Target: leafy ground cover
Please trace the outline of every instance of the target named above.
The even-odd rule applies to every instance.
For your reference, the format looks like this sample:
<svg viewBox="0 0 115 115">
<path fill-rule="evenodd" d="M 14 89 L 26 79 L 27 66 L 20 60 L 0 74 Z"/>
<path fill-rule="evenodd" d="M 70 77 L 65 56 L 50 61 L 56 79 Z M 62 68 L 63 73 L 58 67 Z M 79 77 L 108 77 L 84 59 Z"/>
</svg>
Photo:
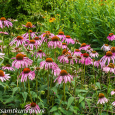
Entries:
<svg viewBox="0 0 115 115">
<path fill-rule="evenodd" d="M 115 51 L 114 42 L 115 38 L 114 21 L 114 13 L 115 15 L 114 6 L 115 5 L 114 1 L 108 0 L 61 0 L 50 1 L 46 0 L 45 1 L 16 0 L 2 0 L 0 6 L 1 6 L 0 19 L 0 51 L 1 49 L 0 56 L 0 104 L 1 114 L 5 113 L 8 114 L 14 114 L 13 112 L 9 112 L 6 110 L 17 109 L 21 111 L 14 111 L 16 115 L 21 114 L 55 115 L 83 115 L 87 114 L 90 115 L 97 114 L 104 115 L 115 114 L 114 105 L 115 107 L 115 84 L 115 69 L 114 65 L 115 57 Z M 26 111 L 22 113 L 21 110 L 25 110 Z"/>
</svg>

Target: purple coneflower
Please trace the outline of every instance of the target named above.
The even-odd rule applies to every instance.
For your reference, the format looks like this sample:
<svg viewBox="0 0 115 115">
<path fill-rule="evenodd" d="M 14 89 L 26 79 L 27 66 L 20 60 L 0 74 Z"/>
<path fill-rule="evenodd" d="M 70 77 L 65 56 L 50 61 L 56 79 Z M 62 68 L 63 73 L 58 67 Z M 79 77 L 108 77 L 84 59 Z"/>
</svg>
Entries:
<svg viewBox="0 0 115 115">
<path fill-rule="evenodd" d="M 77 38 L 74 38 L 75 44 L 77 44 L 81 45 L 81 43 L 77 40 L 75 39 Z"/>
<path fill-rule="evenodd" d="M 70 50 L 69 52 L 67 49 L 65 49 L 62 51 L 62 55 L 58 57 L 59 62 L 63 63 L 64 65 L 64 61 L 66 63 L 69 63 L 68 56 L 71 56 Z"/>
<path fill-rule="evenodd" d="M 64 50 L 66 51 L 68 52 L 64 52 L 64 51 L 63 49 L 63 53 L 64 55 L 58 57 L 59 61 L 64 64 L 65 63 L 69 63 L 69 58 L 67 57 L 70 57 L 72 59 L 71 53 L 67 51 L 68 50 Z M 71 60 L 70 63 L 73 64 L 73 60 Z"/>
<path fill-rule="evenodd" d="M 114 56 L 115 56 L 115 47 L 111 47 L 111 51 Z"/>
<path fill-rule="evenodd" d="M 94 61 L 93 63 L 93 60 L 91 64 L 93 65 L 94 63 L 94 66 L 98 68 L 100 65 L 100 60 L 96 61 Z"/>
<path fill-rule="evenodd" d="M 40 63 L 40 68 L 44 68 L 44 66 L 46 70 L 49 69 L 55 69 L 59 66 L 54 62 L 53 62 L 52 58 L 46 58 L 46 60 L 41 62 Z"/>
<path fill-rule="evenodd" d="M 20 45 L 25 44 L 26 40 L 26 39 L 21 36 L 17 36 L 17 37 L 12 40 L 14 41 L 11 41 L 9 45 L 12 46 L 16 41 L 16 47 L 18 47 Z"/>
<path fill-rule="evenodd" d="M 19 77 L 21 76 L 21 82 L 27 81 L 27 77 L 31 80 L 33 80 L 35 77 L 35 72 L 30 70 L 29 68 L 24 68 Z"/>
<path fill-rule="evenodd" d="M 1 70 L 0 71 L 0 80 L 3 82 L 7 80 L 9 80 L 10 77 L 9 74 L 5 74 L 5 72 Z"/>
<path fill-rule="evenodd" d="M 89 47 L 90 48 L 91 48 L 90 45 L 85 44 L 87 43 L 82 43 L 80 48 L 79 49 L 79 50 L 83 50 L 87 51 Z"/>
<path fill-rule="evenodd" d="M 39 50 L 36 54 L 36 59 L 39 55 L 39 58 L 45 57 L 47 55 L 41 50 Z"/>
<path fill-rule="evenodd" d="M 82 53 L 81 53 L 79 49 L 75 49 L 73 57 L 74 56 L 81 56 Z"/>
<path fill-rule="evenodd" d="M 28 64 L 29 66 L 32 65 L 33 61 L 34 60 L 29 59 L 24 53 L 23 55 L 25 60 Z"/>
<path fill-rule="evenodd" d="M 22 50 L 21 46 L 20 48 L 18 47 L 12 47 L 11 52 L 18 52 Z"/>
<path fill-rule="evenodd" d="M 59 35 L 55 35 L 61 39 L 59 40 L 61 40 L 67 36 L 63 34 L 65 33 L 61 31 L 57 34 Z"/>
<path fill-rule="evenodd" d="M 70 64 L 74 64 L 73 57 L 72 56 L 68 56 L 68 59 Z"/>
<path fill-rule="evenodd" d="M 28 30 L 30 31 L 26 33 L 21 36 L 25 38 L 25 39 L 29 39 L 29 33 L 31 38 L 37 37 L 36 32 L 32 32 L 32 30 Z"/>
<path fill-rule="evenodd" d="M 91 63 L 93 65 L 94 64 L 94 66 L 98 68 L 98 67 L 102 67 L 100 68 L 103 69 L 103 67 L 106 65 L 102 63 L 103 62 L 99 60 L 97 61 L 94 60 L 94 62 L 93 61 L 93 59 Z"/>
<path fill-rule="evenodd" d="M 99 55 L 96 51 L 92 51 L 90 54 L 91 57 L 93 58 L 97 57 L 97 59 Z"/>
<path fill-rule="evenodd" d="M 111 105 L 115 106 L 115 101 L 111 103 L 113 104 Z"/>
<path fill-rule="evenodd" d="M 111 41 L 115 40 L 115 35 L 112 33 L 111 32 L 107 38 L 110 42 Z"/>
<path fill-rule="evenodd" d="M 55 48 L 57 47 L 60 48 L 62 47 L 62 42 L 58 40 L 60 39 L 56 36 L 53 36 L 51 40 L 53 40 L 48 42 L 48 47 Z"/>
<path fill-rule="evenodd" d="M 61 70 L 58 66 L 56 69 L 52 70 L 52 72 L 54 75 L 55 76 L 59 76 L 59 75 L 61 71 Z"/>
<path fill-rule="evenodd" d="M 33 61 L 26 57 L 24 57 L 24 55 L 20 53 L 16 55 L 17 56 L 11 59 L 15 59 L 12 63 L 12 67 L 14 67 L 18 69 L 21 68 L 27 67 L 31 65 L 32 65 L 32 63 Z"/>
<path fill-rule="evenodd" d="M 80 56 L 75 56 L 73 57 L 75 60 L 75 62 L 80 64 L 81 62 L 82 57 Z"/>
<path fill-rule="evenodd" d="M 111 95 L 114 95 L 115 93 L 115 88 L 112 92 L 111 90 Z"/>
<path fill-rule="evenodd" d="M 66 43 L 62 43 L 62 49 L 66 49 L 67 48 L 67 44 Z"/>
<path fill-rule="evenodd" d="M 30 111 L 30 114 L 34 113 L 38 114 L 36 113 L 40 113 L 40 107 L 34 102 L 32 102 L 32 103 L 25 106 L 27 108 L 24 110 L 29 111 Z"/>
<path fill-rule="evenodd" d="M 111 63 L 107 66 L 103 67 L 103 71 L 107 72 L 105 73 L 112 72 L 110 73 L 115 73 L 115 70 L 114 65 L 115 64 Z"/>
<path fill-rule="evenodd" d="M 4 57 L 5 53 L 0 53 L 0 58 L 4 59 Z"/>
<path fill-rule="evenodd" d="M 3 46 L 3 48 L 1 44 L 0 46 L 0 50 L 3 51 L 3 49 L 7 48 L 5 47 L 7 46 Z"/>
<path fill-rule="evenodd" d="M 60 85 L 62 81 L 66 83 L 67 83 L 67 81 L 71 82 L 72 79 L 73 81 L 73 76 L 72 76 L 69 74 L 68 74 L 66 70 L 61 70 L 59 76 L 53 81 L 56 82 L 57 80 Z"/>
<path fill-rule="evenodd" d="M 93 50 L 93 49 L 89 47 L 86 51 L 87 53 L 91 53 Z"/>
<path fill-rule="evenodd" d="M 46 31 L 46 33 L 41 34 L 39 37 L 41 38 L 42 42 L 47 42 L 48 37 L 49 38 L 51 38 L 56 35 L 53 34 L 49 32 L 51 31 Z"/>
<path fill-rule="evenodd" d="M 36 45 L 37 45 L 41 46 L 42 42 L 39 38 L 40 37 L 35 37 L 34 40 L 36 41 Z"/>
<path fill-rule="evenodd" d="M 4 34 L 8 35 L 8 33 L 6 32 L 1 32 L 0 30 L 0 34 Z"/>
<path fill-rule="evenodd" d="M 62 43 L 65 39 L 65 41 L 67 44 L 67 45 L 71 43 L 71 44 L 75 44 L 75 42 L 69 35 L 65 35 L 67 36 L 63 38 L 62 41 Z"/>
<path fill-rule="evenodd" d="M 69 63 L 68 57 L 64 56 L 66 55 L 62 55 L 58 57 L 59 62 L 63 63 L 64 65 L 64 61 L 66 63 Z"/>
<path fill-rule="evenodd" d="M 2 69 L 5 70 L 15 71 L 13 67 L 10 66 L 10 64 L 6 64 L 6 66 L 3 66 Z"/>
<path fill-rule="evenodd" d="M 35 28 L 34 24 L 33 26 L 31 22 L 27 22 L 26 25 L 21 25 L 27 28 Z"/>
<path fill-rule="evenodd" d="M 89 54 L 85 53 L 80 56 L 82 56 L 81 60 L 80 60 L 82 64 L 89 65 L 91 64 L 92 60 L 89 56 Z"/>
<path fill-rule="evenodd" d="M 11 28 L 13 24 L 9 21 L 8 20 L 7 21 L 5 17 L 1 17 L 0 20 L 0 27 L 2 28 L 6 26 L 8 27 L 11 26 Z"/>
<path fill-rule="evenodd" d="M 36 41 L 34 40 L 27 40 L 28 44 L 24 45 L 29 47 L 27 49 L 33 50 L 35 46 L 36 49 L 40 46 L 36 45 Z"/>
<path fill-rule="evenodd" d="M 104 64 L 106 64 L 107 60 L 108 62 L 108 66 L 111 60 L 113 64 L 114 62 L 115 56 L 113 55 L 111 51 L 109 51 L 105 53 L 107 54 L 101 58 L 100 61 Z"/>
<path fill-rule="evenodd" d="M 104 52 L 105 50 L 105 52 L 110 50 L 111 46 L 107 45 L 109 44 L 104 44 L 101 48 Z"/>
<path fill-rule="evenodd" d="M 103 93 L 99 93 L 99 99 L 97 103 L 98 104 L 103 104 L 108 102 L 108 101 L 107 97 L 106 99 Z"/>
</svg>

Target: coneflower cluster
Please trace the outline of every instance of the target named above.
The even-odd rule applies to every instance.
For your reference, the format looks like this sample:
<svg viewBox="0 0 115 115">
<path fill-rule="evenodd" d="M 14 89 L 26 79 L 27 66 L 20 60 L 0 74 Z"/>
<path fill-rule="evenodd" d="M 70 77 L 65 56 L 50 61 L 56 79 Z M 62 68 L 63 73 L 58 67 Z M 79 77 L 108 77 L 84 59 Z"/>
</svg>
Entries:
<svg viewBox="0 0 115 115">
<path fill-rule="evenodd" d="M 17 74 L 17 85 L 19 78 L 21 82 L 25 87 L 23 83 L 28 81 L 28 88 L 30 96 L 31 97 L 29 81 L 33 82 L 35 79 L 37 85 L 38 77 L 38 76 L 43 77 L 43 82 L 48 85 L 48 88 L 57 83 L 59 84 L 63 84 L 64 94 L 64 100 L 65 98 L 65 84 L 70 84 L 70 89 L 71 87 L 71 81 L 74 81 L 74 77 L 79 75 L 76 74 L 82 75 L 79 77 L 81 81 L 84 80 L 85 76 L 85 69 L 91 66 L 91 70 L 93 66 L 93 72 L 95 73 L 94 67 L 98 68 L 106 74 L 110 75 L 115 74 L 115 68 L 114 64 L 115 58 L 115 47 L 111 47 L 110 45 L 106 44 L 104 44 L 101 48 L 104 52 L 104 54 L 102 58 L 99 57 L 99 53 L 91 48 L 91 46 L 86 43 L 80 43 L 78 40 L 74 39 L 69 35 L 65 35 L 63 31 L 61 31 L 56 35 L 55 35 L 49 31 L 44 32 L 40 35 L 39 36 L 37 32 L 33 32 L 31 29 L 35 27 L 31 22 L 27 22 L 26 25 L 22 26 L 26 27 L 28 31 L 24 34 L 23 35 L 19 35 L 12 40 L 9 44 L 12 49 L 11 51 L 15 56 L 10 55 L 13 57 L 14 61 L 12 59 L 12 63 L 4 64 L 3 65 L 5 66 L 2 66 L 2 70 L 0 70 L 0 80 L 3 82 L 7 80 L 10 80 L 10 75 L 5 73 L 9 72 L 15 72 L 16 70 Z M 36 103 L 32 101 L 32 97 L 31 99 L 31 103 L 26 105 L 26 110 L 32 109 L 31 110 L 30 115 L 34 109 L 36 114 L 40 111 L 40 107 Z M 11 26 L 12 28 L 12 23 L 6 20 L 6 18 L 2 17 L 0 19 L 0 27 L 2 28 Z M 98 104 L 104 104 L 108 102 L 109 101 L 105 96 L 103 93 L 99 93 L 99 99 L 97 103 Z M 107 39 L 112 41 L 115 40 L 115 35 L 111 32 L 107 38 Z M 5 54 L 4 53 L 0 53 L 0 59 L 4 59 Z M 39 72 L 43 71 L 44 76 L 47 76 L 47 82 L 45 79 Z M 54 55 L 57 53 L 56 61 L 55 58 L 52 58 L 52 55 Z M 111 95 L 115 95 L 115 90 L 111 91 Z M 79 48 L 75 47 L 75 45 L 79 44 L 80 46 Z M 72 45 L 74 45 L 73 49 L 68 48 Z M 4 32 L 0 32 L 0 33 L 4 34 L 8 34 Z M 0 47 L 1 51 L 3 51 L 3 47 Z M 115 102 L 112 102 L 113 106 L 115 106 Z M 50 93 L 51 92 L 47 91 L 49 97 Z M 36 69 L 34 71 L 33 68 L 34 65 Z M 75 80 L 75 89 L 76 87 L 76 81 L 78 80 Z M 38 90 L 38 86 L 36 85 L 36 90 Z M 82 71 L 78 72 L 78 70 L 79 69 Z M 73 74 L 71 73 L 75 73 L 75 76 Z M 84 77 L 82 80 L 82 76 Z M 48 84 L 51 83 L 51 85 Z M 46 99 L 49 100 L 49 98 Z M 95 86 L 95 81 L 94 84 Z"/>
</svg>

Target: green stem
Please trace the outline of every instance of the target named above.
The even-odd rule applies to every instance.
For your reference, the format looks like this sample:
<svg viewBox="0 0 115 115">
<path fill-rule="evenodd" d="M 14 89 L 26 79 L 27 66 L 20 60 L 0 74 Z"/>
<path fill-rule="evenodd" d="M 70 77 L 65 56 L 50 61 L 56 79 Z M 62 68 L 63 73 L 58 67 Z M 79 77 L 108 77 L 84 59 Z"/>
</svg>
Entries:
<svg viewBox="0 0 115 115">
<path fill-rule="evenodd" d="M 47 77 L 48 87 L 48 91 L 47 102 L 49 105 L 49 68 L 48 70 Z"/>
<path fill-rule="evenodd" d="M 83 83 L 84 85 L 85 77 L 85 63 L 84 65 L 84 72 Z"/>
<path fill-rule="evenodd" d="M 31 40 L 30 33 L 29 29 L 28 31 L 29 35 L 29 40 Z"/>
<path fill-rule="evenodd" d="M 77 64 L 76 66 L 76 72 L 75 81 L 74 94 L 76 97 L 76 90 L 77 78 Z M 75 101 L 75 105 L 76 107 L 76 103 Z M 76 99 L 75 98 L 75 100 L 76 100 Z"/>
<path fill-rule="evenodd" d="M 37 99 L 38 101 L 38 88 L 37 90 L 38 86 L 38 83 L 37 78 L 38 72 L 37 70 L 36 77 L 36 87 Z"/>
<path fill-rule="evenodd" d="M 54 61 L 56 64 L 56 47 L 54 50 Z"/>
<path fill-rule="evenodd" d="M 108 84 L 107 93 L 107 98 L 109 95 L 109 91 L 110 79 L 110 72 L 108 72 L 108 76 L 107 81 L 108 81 L 107 84 L 108 82 L 107 86 Z"/>
<path fill-rule="evenodd" d="M 94 58 L 93 60 L 93 69 L 94 81 L 94 86 L 95 84 L 95 78 L 94 67 Z"/>
<path fill-rule="evenodd" d="M 101 103 L 101 112 L 100 110 L 101 115 L 102 115 L 102 113 L 103 105 Z"/>
<path fill-rule="evenodd" d="M 34 62 L 34 48 L 33 50 L 33 64 Z"/>
<path fill-rule="evenodd" d="M 19 72 L 17 70 L 17 88 L 18 86 L 18 82 L 19 76 Z"/>
<path fill-rule="evenodd" d="M 30 91 L 30 86 L 29 79 L 27 77 L 28 84 L 28 88 L 29 92 L 28 92 L 30 96 L 31 102 L 33 102 L 32 99 L 32 97 Z"/>
<path fill-rule="evenodd" d="M 74 93 L 75 93 L 76 86 L 77 80 L 77 64 L 76 66 L 76 71 L 75 82 Z"/>
<path fill-rule="evenodd" d="M 3 33 L 2 40 L 2 52 L 4 52 L 3 45 L 4 47 L 4 35 Z"/>
<path fill-rule="evenodd" d="M 25 91 L 25 89 L 24 82 L 22 82 L 23 88 L 24 93 Z"/>
<path fill-rule="evenodd" d="M 81 72 L 81 88 L 83 88 L 83 82 L 84 74 L 83 76 L 84 72 Z M 83 64 L 82 66 L 82 71 L 83 69 Z"/>
<path fill-rule="evenodd" d="M 66 101 L 65 89 L 65 83 L 64 81 L 63 85 L 64 97 L 64 101 Z"/>
</svg>

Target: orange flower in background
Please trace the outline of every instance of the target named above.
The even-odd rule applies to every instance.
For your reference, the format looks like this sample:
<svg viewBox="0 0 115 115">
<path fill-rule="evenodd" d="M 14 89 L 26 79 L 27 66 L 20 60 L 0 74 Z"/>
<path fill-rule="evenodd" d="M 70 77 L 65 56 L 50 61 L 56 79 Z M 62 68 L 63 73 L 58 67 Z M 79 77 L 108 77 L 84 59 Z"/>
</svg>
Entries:
<svg viewBox="0 0 115 115">
<path fill-rule="evenodd" d="M 59 16 L 61 15 L 57 14 L 55 15 Z"/>
<path fill-rule="evenodd" d="M 101 2 L 105 1 L 107 0 L 101 0 Z"/>
<path fill-rule="evenodd" d="M 102 3 L 101 6 L 106 5 Z"/>
<path fill-rule="evenodd" d="M 27 28 L 35 28 L 35 27 L 31 22 L 27 22 L 26 25 L 21 25 Z"/>
<path fill-rule="evenodd" d="M 32 27 L 32 23 L 31 22 L 27 22 L 26 25 L 26 27 L 30 27 L 31 28 Z"/>
<path fill-rule="evenodd" d="M 100 0 L 99 4 L 102 6 L 106 5 L 103 3 L 107 1 L 105 0 Z"/>
<path fill-rule="evenodd" d="M 54 18 L 50 18 L 49 22 L 53 22 L 57 19 Z"/>
<path fill-rule="evenodd" d="M 42 18 L 46 18 L 44 15 Z"/>
</svg>

